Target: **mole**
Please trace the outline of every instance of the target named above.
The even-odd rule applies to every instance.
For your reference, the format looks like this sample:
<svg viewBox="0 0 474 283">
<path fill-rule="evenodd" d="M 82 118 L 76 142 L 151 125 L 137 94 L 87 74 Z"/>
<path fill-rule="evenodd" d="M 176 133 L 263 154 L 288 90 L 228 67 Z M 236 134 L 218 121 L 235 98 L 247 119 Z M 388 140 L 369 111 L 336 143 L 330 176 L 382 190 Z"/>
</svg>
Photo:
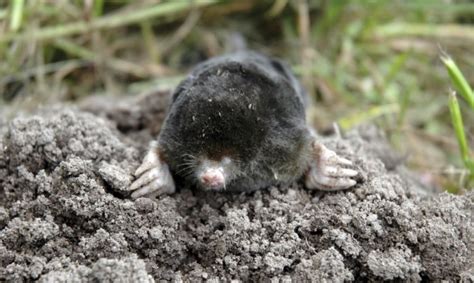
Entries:
<svg viewBox="0 0 474 283">
<path fill-rule="evenodd" d="M 192 185 L 203 190 L 219 192 L 232 192 L 253 191 L 273 186 L 288 184 L 303 179 L 306 188 L 330 191 L 348 189 L 356 184 L 355 178 L 358 174 L 350 160 L 339 156 L 320 142 L 313 129 L 306 121 L 306 112 L 309 102 L 307 94 L 290 69 L 284 62 L 253 51 L 242 51 L 212 58 L 197 65 L 173 92 L 171 102 L 167 116 L 157 139 L 151 142 L 149 150 L 135 173 L 136 178 L 129 188 L 133 199 L 140 197 L 155 197 L 159 195 L 174 193 L 176 189 L 175 180 L 179 178 Z"/>
</svg>

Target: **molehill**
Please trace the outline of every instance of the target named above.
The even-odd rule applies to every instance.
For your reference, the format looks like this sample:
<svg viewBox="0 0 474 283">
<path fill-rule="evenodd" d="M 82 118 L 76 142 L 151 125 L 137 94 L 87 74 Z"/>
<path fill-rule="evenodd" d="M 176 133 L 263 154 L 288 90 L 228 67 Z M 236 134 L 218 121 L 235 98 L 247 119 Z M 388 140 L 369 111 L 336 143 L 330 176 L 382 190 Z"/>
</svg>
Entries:
<svg viewBox="0 0 474 283">
<path fill-rule="evenodd" d="M 168 102 L 168 93 L 157 92 L 140 98 L 123 98 L 112 103 L 110 98 L 95 98 L 74 107 L 52 107 L 0 124 L 0 281 L 95 282 L 110 280 L 149 282 L 156 280 L 212 281 L 238 279 L 245 281 L 276 279 L 286 282 L 321 281 L 440 280 L 438 279 L 473 281 L 472 242 L 474 238 L 472 219 L 474 193 L 462 195 L 435 194 L 421 185 L 414 174 L 407 171 L 376 129 L 367 127 L 349 132 L 342 138 L 324 137 L 327 146 L 354 161 L 364 181 L 354 189 L 334 193 L 307 191 L 301 184 L 240 194 L 206 193 L 183 187 L 177 194 L 153 200 L 141 198 L 134 201 L 128 199 L 126 189 L 132 181 L 131 173 L 139 164 L 149 141 L 159 130 Z"/>
</svg>

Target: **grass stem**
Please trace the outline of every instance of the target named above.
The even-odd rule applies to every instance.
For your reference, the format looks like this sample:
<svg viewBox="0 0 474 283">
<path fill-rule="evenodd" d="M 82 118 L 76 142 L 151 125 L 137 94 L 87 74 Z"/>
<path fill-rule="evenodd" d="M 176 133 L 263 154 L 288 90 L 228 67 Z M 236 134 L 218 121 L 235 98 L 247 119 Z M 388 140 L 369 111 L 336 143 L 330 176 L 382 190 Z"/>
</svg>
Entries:
<svg viewBox="0 0 474 283">
<path fill-rule="evenodd" d="M 9 28 L 10 26 L 10 31 L 15 32 L 21 27 L 23 16 L 24 4 L 24 0 L 14 0 L 11 2 L 12 4 L 10 22 Z"/>
<path fill-rule="evenodd" d="M 374 32 L 376 38 L 400 37 L 401 36 L 424 36 L 445 37 L 462 39 L 467 40 L 474 40 L 474 31 L 471 26 L 466 26 L 454 24 L 445 24 L 441 25 L 431 24 L 402 23 L 389 23 L 391 24 L 382 25 L 375 28 Z"/>
<path fill-rule="evenodd" d="M 456 92 L 452 91 L 449 97 L 449 108 L 451 116 L 452 123 L 456 134 L 462 159 L 467 169 L 471 170 L 471 174 L 474 174 L 474 163 L 470 156 L 470 152 L 466 138 L 464 129 L 464 125 L 458 101 L 455 93 Z"/>
<path fill-rule="evenodd" d="M 458 90 L 461 95 L 467 102 L 470 107 L 474 112 L 474 94 L 469 84 L 465 78 L 461 71 L 456 64 L 448 55 L 444 54 L 441 58 L 447 70 L 451 80 L 456 89 Z"/>
<path fill-rule="evenodd" d="M 82 33 L 93 30 L 105 29 L 109 29 L 136 23 L 153 18 L 172 14 L 188 10 L 193 7 L 206 6 L 220 2 L 220 0 L 192 0 L 193 5 L 189 5 L 189 1 L 175 1 L 162 3 L 157 5 L 144 7 L 135 11 L 128 11 L 125 13 L 118 13 L 100 17 L 89 22 L 81 21 L 68 24 L 41 28 L 30 32 L 19 33 L 11 32 L 1 35 L 0 36 L 0 42 L 15 40 L 46 40 Z"/>
</svg>

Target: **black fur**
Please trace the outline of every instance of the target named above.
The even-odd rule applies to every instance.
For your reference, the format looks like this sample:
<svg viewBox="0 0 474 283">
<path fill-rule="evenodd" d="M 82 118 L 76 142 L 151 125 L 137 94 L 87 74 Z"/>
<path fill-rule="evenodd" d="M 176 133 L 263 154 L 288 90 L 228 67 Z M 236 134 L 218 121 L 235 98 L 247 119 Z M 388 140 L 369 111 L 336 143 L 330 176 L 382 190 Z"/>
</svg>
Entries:
<svg viewBox="0 0 474 283">
<path fill-rule="evenodd" d="M 194 181 L 192 161 L 202 156 L 217 160 L 224 156 L 228 156 L 238 164 L 235 175 L 226 188 L 233 191 L 254 190 L 274 184 L 290 182 L 301 176 L 307 167 L 311 136 L 307 128 L 305 118 L 305 103 L 306 99 L 301 87 L 287 67 L 280 62 L 252 52 L 241 52 L 212 59 L 198 65 L 184 81 L 180 83 L 173 95 L 169 113 L 159 137 L 159 152 L 174 174 Z M 179 169 L 190 165 L 189 172 Z"/>
</svg>

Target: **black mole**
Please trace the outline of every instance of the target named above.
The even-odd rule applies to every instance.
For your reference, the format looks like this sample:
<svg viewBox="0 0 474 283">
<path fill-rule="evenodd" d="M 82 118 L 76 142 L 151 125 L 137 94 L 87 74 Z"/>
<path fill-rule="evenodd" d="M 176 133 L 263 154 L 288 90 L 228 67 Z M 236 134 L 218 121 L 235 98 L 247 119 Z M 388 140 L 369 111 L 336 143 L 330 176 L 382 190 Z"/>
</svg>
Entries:
<svg viewBox="0 0 474 283">
<path fill-rule="evenodd" d="M 340 157 L 317 141 L 314 131 L 306 124 L 305 111 L 308 99 L 305 92 L 288 67 L 279 60 L 269 58 L 256 52 L 244 51 L 210 59 L 200 64 L 179 84 L 174 92 L 168 115 L 157 140 L 152 142 L 150 150 L 135 174 L 137 178 L 130 188 L 133 198 L 175 192 L 174 178 L 182 178 L 205 190 L 226 191 L 245 191 L 261 189 L 272 185 L 287 184 L 304 176 L 306 186 L 311 189 L 334 190 L 349 188 L 355 184 L 356 171 L 347 167 L 352 165 L 350 161 Z"/>
</svg>

